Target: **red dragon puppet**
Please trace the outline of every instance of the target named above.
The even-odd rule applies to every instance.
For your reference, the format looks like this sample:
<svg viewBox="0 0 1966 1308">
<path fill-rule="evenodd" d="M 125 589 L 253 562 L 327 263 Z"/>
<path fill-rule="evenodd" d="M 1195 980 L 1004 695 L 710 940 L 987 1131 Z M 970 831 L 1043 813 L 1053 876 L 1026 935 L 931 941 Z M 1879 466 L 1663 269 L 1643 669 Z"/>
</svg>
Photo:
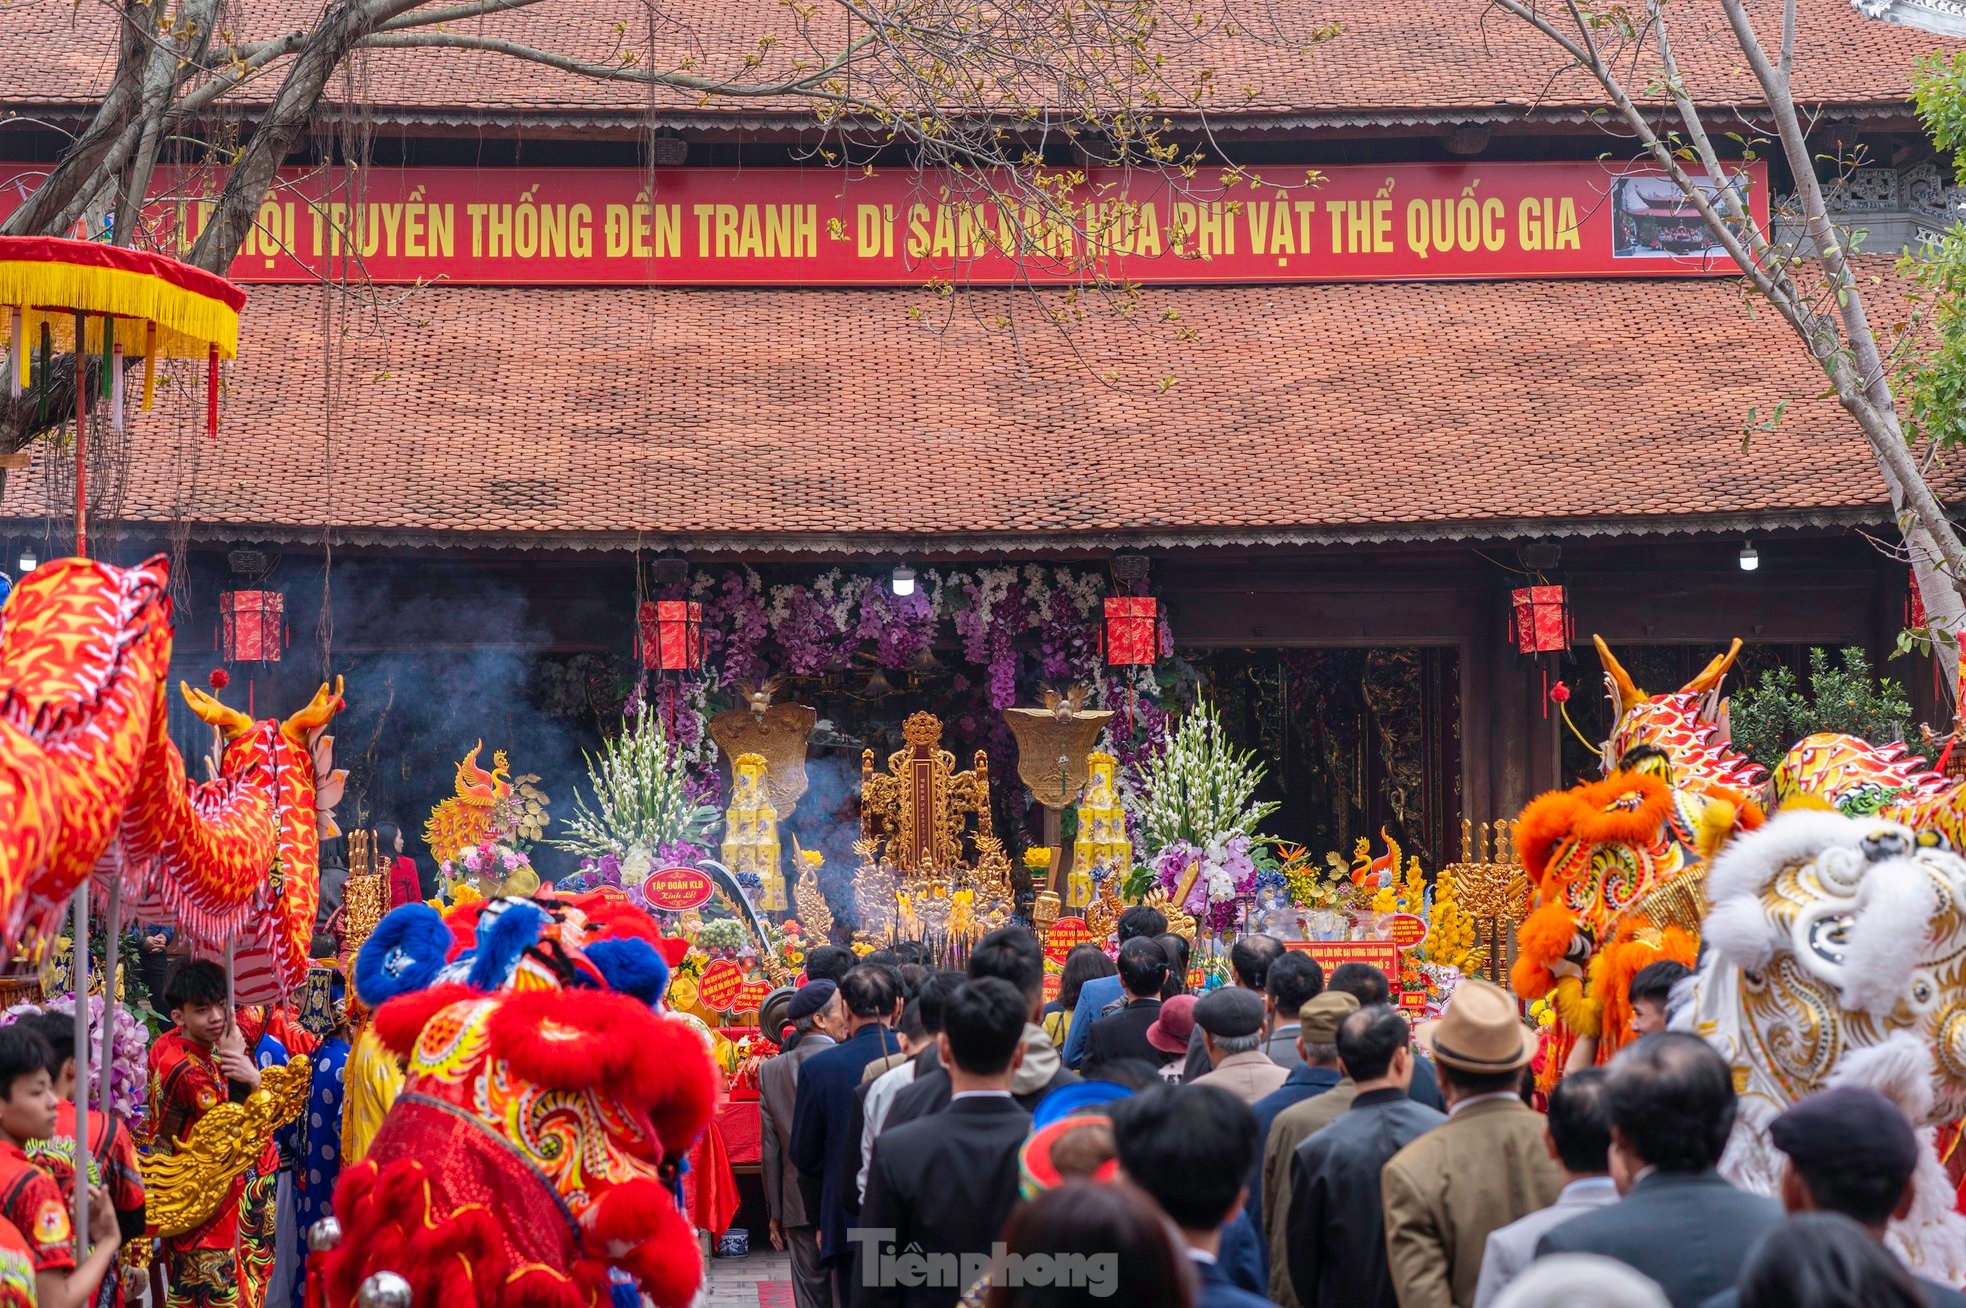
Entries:
<svg viewBox="0 0 1966 1308">
<path fill-rule="evenodd" d="M 197 952 L 213 956 L 234 949 L 240 1002 L 273 1002 L 299 986 L 308 966 L 308 945 L 317 906 L 322 786 L 338 791 L 324 728 L 342 705 L 339 685 L 322 687 L 308 706 L 283 722 L 255 722 L 200 693 L 183 692 L 201 718 L 219 728 L 226 744 L 215 780 L 193 784 L 169 735 L 164 699 L 173 638 L 167 567 L 161 556 L 129 569 L 77 557 L 53 562 L 28 575 L 0 608 L 0 914 L 11 940 L 48 933 L 73 894 L 99 866 L 120 871 L 141 917 L 177 923 Z"/>
</svg>

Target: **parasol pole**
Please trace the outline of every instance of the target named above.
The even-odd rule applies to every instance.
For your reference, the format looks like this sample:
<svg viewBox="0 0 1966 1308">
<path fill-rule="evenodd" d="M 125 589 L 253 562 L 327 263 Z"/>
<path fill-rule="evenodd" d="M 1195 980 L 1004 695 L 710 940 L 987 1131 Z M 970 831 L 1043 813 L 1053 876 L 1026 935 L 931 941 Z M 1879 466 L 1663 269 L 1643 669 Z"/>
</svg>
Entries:
<svg viewBox="0 0 1966 1308">
<path fill-rule="evenodd" d="M 110 1069 L 114 1066 L 114 1052 L 119 1004 L 116 999 L 120 958 L 121 900 L 123 861 L 119 849 L 108 892 L 105 925 L 108 947 L 103 966 L 103 991 L 105 999 L 105 1013 L 99 1063 L 101 1088 L 100 1107 L 106 1114 L 109 1110 Z"/>
<path fill-rule="evenodd" d="M 86 463 L 87 420 L 85 346 L 86 317 L 78 312 L 75 316 L 74 377 L 76 430 L 74 448 L 75 474 L 75 552 L 78 557 L 87 557 L 87 496 Z M 81 1046 L 78 1044 L 78 1081 L 81 1062 Z M 78 1196 L 86 1187 L 78 1186 Z M 82 1206 L 78 1202 L 78 1213 Z"/>
<path fill-rule="evenodd" d="M 89 935 L 88 883 L 86 879 L 74 895 L 74 936 L 71 954 L 71 982 L 74 999 L 74 1047 L 75 1081 L 72 1094 L 75 1138 L 74 1169 L 76 1180 L 73 1199 L 74 1240 L 78 1264 L 87 1257 L 90 1152 L 87 1132 L 89 1095 L 88 967 Z"/>
</svg>

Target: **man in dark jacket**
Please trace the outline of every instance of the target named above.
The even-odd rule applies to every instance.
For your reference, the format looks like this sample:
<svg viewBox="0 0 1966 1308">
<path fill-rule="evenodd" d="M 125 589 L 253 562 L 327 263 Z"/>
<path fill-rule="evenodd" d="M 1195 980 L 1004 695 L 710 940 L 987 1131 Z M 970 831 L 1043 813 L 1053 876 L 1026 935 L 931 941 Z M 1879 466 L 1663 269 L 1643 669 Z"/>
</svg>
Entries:
<svg viewBox="0 0 1966 1308">
<path fill-rule="evenodd" d="M 859 1135 L 853 1128 L 856 1090 L 868 1063 L 899 1051 L 899 1042 L 889 1028 L 901 1003 L 899 988 L 892 968 L 862 963 L 845 974 L 838 987 L 848 1039 L 814 1055 L 799 1068 L 791 1136 L 790 1163 L 796 1168 L 808 1218 L 815 1217 L 819 1261 L 833 1272 L 835 1303 L 847 1303 L 854 1250 L 847 1242 L 848 1215 L 859 1169 Z"/>
<path fill-rule="evenodd" d="M 1269 1300 L 1235 1284 L 1223 1262 L 1225 1225 L 1233 1220 L 1247 1189 L 1238 1180 L 1258 1158 L 1258 1144 L 1252 1112 L 1230 1092 L 1211 1085 L 1154 1087 L 1116 1105 L 1112 1112 L 1116 1157 L 1126 1176 L 1153 1199 L 1179 1232 L 1201 1286 L 1196 1308 L 1267 1308 Z"/>
<path fill-rule="evenodd" d="M 1172 1058 L 1148 1040 L 1147 1031 L 1160 1015 L 1160 993 L 1168 972 L 1167 954 L 1155 939 L 1135 938 L 1121 946 L 1118 961 L 1118 976 L 1129 1001 L 1118 1013 L 1095 1021 L 1087 1038 L 1084 1065 L 1089 1067 L 1117 1059 L 1137 1059 L 1160 1067 Z"/>
<path fill-rule="evenodd" d="M 1357 1088 L 1349 1110 L 1298 1146 L 1292 1164 L 1289 1207 L 1285 1220 L 1288 1237 L 1288 1277 L 1297 1302 L 1308 1308 L 1398 1308 L 1384 1234 L 1381 1176 L 1385 1164 L 1407 1144 L 1447 1120 L 1444 1114 L 1411 1101 L 1407 1094 L 1413 1067 L 1408 1020 L 1387 1005 L 1373 1005 L 1349 1016 L 1340 1026 L 1337 1043 L 1340 1063 Z"/>
<path fill-rule="evenodd" d="M 1043 1010 L 1044 951 L 1033 933 L 1024 926 L 1009 926 L 991 933 L 978 942 L 969 959 L 968 974 L 972 979 L 995 978 L 1009 982 L 1026 996 L 1030 1012 L 1022 1036 L 1024 1054 L 1010 1090 L 1020 1107 L 1029 1113 L 1053 1088 L 1078 1081 L 1080 1077 L 1065 1068 L 1055 1047 L 1037 1020 Z M 883 1124 L 883 1130 L 942 1111 L 951 1100 L 951 1076 L 945 1067 L 937 1066 L 919 1071 L 914 1082 L 897 1094 Z"/>
<path fill-rule="evenodd" d="M 1613 1135 L 1609 1163 L 1622 1200 L 1553 1227 L 1537 1244 L 1537 1257 L 1560 1253 L 1597 1253 L 1628 1264 L 1659 1284 L 1675 1308 L 1692 1308 L 1734 1284 L 1754 1243 L 1784 1219 L 1778 1202 L 1734 1188 L 1715 1171 L 1734 1122 L 1738 1102 L 1727 1061 L 1705 1041 L 1688 1033 L 1669 1032 L 1648 1036 L 1622 1050 L 1610 1063 L 1603 1093 Z"/>
<path fill-rule="evenodd" d="M 1257 1155 L 1252 1165 L 1245 1211 L 1259 1236 L 1265 1231 L 1262 1212 L 1264 1147 L 1273 1125 L 1285 1109 L 1332 1089 L 1341 1079 L 1336 1044 L 1340 1024 L 1361 1006 L 1349 993 L 1333 991 L 1317 995 L 1289 1014 L 1291 1030 L 1297 1032 L 1298 1064 L 1288 1075 L 1283 1086 L 1253 1105 L 1258 1129 Z M 1268 1240 L 1262 1239 L 1262 1258 L 1267 1278 Z M 1295 954 L 1278 961 L 1279 969 Z"/>
<path fill-rule="evenodd" d="M 1019 1195 L 1019 1154 L 1032 1120 L 1010 1095 L 1010 1083 L 1025 1052 L 1021 1037 L 1031 1008 L 1025 996 L 1007 981 L 989 977 L 966 981 L 947 1002 L 937 1042 L 953 1083 L 951 1102 L 941 1114 L 884 1130 L 875 1140 L 865 1209 L 854 1236 L 861 1245 L 853 1304 L 867 1308 L 947 1308 L 975 1277 L 961 1265 L 965 1255 L 986 1260 Z M 924 1254 L 931 1269 L 921 1284 L 905 1285 L 883 1256 L 901 1251 Z M 941 1275 L 950 1255 L 954 1255 L 954 1281 Z"/>
</svg>

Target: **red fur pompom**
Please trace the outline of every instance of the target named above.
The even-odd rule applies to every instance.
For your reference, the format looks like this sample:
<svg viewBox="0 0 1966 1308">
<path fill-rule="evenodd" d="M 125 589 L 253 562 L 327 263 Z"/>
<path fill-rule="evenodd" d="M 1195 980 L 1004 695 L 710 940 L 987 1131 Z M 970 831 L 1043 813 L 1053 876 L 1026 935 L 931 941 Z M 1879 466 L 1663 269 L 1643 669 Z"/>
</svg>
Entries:
<svg viewBox="0 0 1966 1308">
<path fill-rule="evenodd" d="M 222 690 L 228 686 L 230 681 L 229 673 L 223 668 L 215 668 L 210 671 L 207 679 L 210 687 L 215 691 Z"/>
</svg>

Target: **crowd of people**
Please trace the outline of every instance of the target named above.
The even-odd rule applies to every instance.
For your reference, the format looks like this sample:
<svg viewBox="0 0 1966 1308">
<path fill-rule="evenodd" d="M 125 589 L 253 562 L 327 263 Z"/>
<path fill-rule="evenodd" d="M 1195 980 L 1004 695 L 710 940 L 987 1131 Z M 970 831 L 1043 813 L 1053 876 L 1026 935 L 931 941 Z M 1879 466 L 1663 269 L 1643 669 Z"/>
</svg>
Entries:
<svg viewBox="0 0 1966 1308">
<path fill-rule="evenodd" d="M 1775 1122 L 1772 1139 L 1787 1160 L 1779 1200 L 1735 1188 L 1717 1170 L 1737 1111 L 1733 1075 L 1722 1056 L 1697 1036 L 1664 1030 L 1673 967 L 1642 972 L 1630 983 L 1640 1037 L 1602 1068 L 1575 1064 L 1539 1106 L 1529 1070 L 1538 1043 L 1510 994 L 1477 978 L 1462 981 L 1437 1021 L 1413 1026 L 1376 967 L 1348 962 L 1331 970 L 1269 936 L 1243 936 L 1229 952 L 1233 984 L 1188 994 L 1185 949 L 1153 907 L 1131 907 L 1119 919 L 1117 959 L 1088 944 L 1066 957 L 1057 1000 L 1046 1003 L 1044 950 L 1031 930 L 1009 926 L 980 941 L 962 974 L 938 971 L 905 946 L 864 956 L 825 946 L 807 955 L 807 984 L 768 999 L 762 1019 L 785 1043 L 760 1074 L 770 1241 L 790 1253 L 799 1308 L 1040 1308 L 1111 1301 L 1185 1308 L 1543 1308 L 1587 1304 L 1619 1308 L 1960 1308 L 1959 1290 L 1917 1279 L 1885 1246 L 1886 1227 L 1908 1210 L 1922 1143 L 1898 1108 L 1873 1091 L 1841 1087 L 1800 1100 Z"/>
</svg>

